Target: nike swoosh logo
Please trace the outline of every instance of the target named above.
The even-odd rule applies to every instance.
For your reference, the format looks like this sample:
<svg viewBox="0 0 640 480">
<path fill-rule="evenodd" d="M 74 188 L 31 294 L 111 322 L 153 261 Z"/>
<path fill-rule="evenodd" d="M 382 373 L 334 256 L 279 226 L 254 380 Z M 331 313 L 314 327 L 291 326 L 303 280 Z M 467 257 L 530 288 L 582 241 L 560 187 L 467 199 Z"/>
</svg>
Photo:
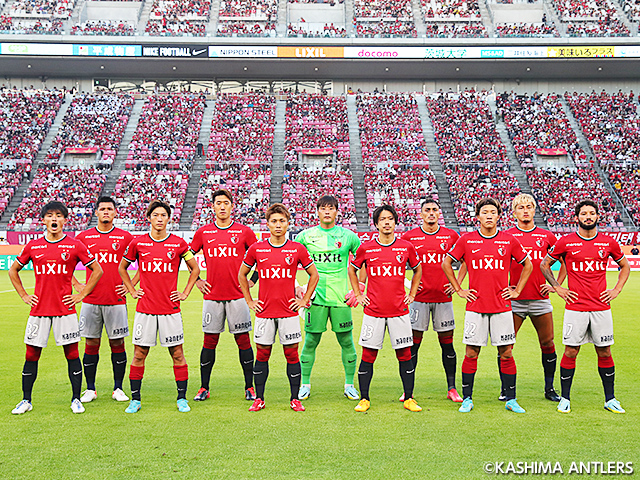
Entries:
<svg viewBox="0 0 640 480">
<path fill-rule="evenodd" d="M 210 239 L 206 242 L 209 243 L 213 242 L 216 240 L 214 239 Z"/>
<path fill-rule="evenodd" d="M 89 364 L 83 363 L 83 365 L 85 368 L 88 367 L 96 365 L 96 363 L 91 363 Z"/>
<path fill-rule="evenodd" d="M 131 393 L 132 395 L 137 393 L 140 391 L 138 390 L 134 390 L 136 391 L 132 390 Z"/>
<path fill-rule="evenodd" d="M 250 360 L 248 361 L 243 361 L 243 364 L 251 364 L 254 362 Z"/>
<path fill-rule="evenodd" d="M 375 257 L 368 260 L 371 261 L 371 262 L 376 260 L 380 257 Z"/>
<path fill-rule="evenodd" d="M 555 357 L 554 359 L 547 359 L 546 361 L 549 363 L 557 362 L 556 361 Z"/>
<path fill-rule="evenodd" d="M 605 376 L 609 377 L 614 375 L 616 373 L 605 373 Z"/>
<path fill-rule="evenodd" d="M 258 375 L 263 373 L 263 371 L 256 372 L 254 369 L 253 373 L 254 375 Z"/>
<path fill-rule="evenodd" d="M 83 372 L 79 371 L 77 372 L 72 372 L 73 375 L 79 375 Z"/>
<path fill-rule="evenodd" d="M 24 373 L 23 371 L 22 376 L 31 376 L 34 374 L 30 373 Z"/>
<path fill-rule="evenodd" d="M 471 253 L 473 254 L 478 252 L 482 249 L 475 249 L 474 251 L 473 249 Z"/>
<path fill-rule="evenodd" d="M 462 384 L 463 389 L 464 388 L 466 388 L 470 385 L 466 384 Z"/>
<path fill-rule="evenodd" d="M 44 254 L 39 254 L 41 255 L 36 255 L 35 257 L 36 259 L 44 256 Z"/>
<path fill-rule="evenodd" d="M 456 355 L 455 354 L 451 356 L 449 355 L 447 355 L 447 358 L 452 359 L 456 358 Z"/>
<path fill-rule="evenodd" d="M 267 260 L 268 259 L 264 258 L 262 259 L 258 259 L 258 262 L 263 262 Z"/>
<path fill-rule="evenodd" d="M 356 359 L 348 361 L 348 363 L 355 363 L 356 361 Z"/>
<path fill-rule="evenodd" d="M 411 374 L 415 372 L 415 369 L 413 369 L 409 371 L 406 371 L 406 374 Z"/>
<path fill-rule="evenodd" d="M 143 252 L 145 253 L 140 253 L 140 256 L 145 256 L 150 254 L 152 252 Z"/>
<path fill-rule="evenodd" d="M 579 251 L 573 251 L 572 250 L 571 255 L 575 255 L 579 253 L 580 253 L 581 250 L 577 250 Z"/>
<path fill-rule="evenodd" d="M 291 377 L 292 378 L 293 378 L 297 377 L 301 375 L 300 373 L 296 374 L 292 374 Z"/>
<path fill-rule="evenodd" d="M 206 366 L 210 364 L 211 362 L 210 360 L 209 362 L 203 363 L 201 363 L 201 366 Z"/>
<path fill-rule="evenodd" d="M 193 56 L 198 55 L 206 51 L 208 49 L 203 49 L 201 50 L 193 50 L 192 53 Z"/>
<path fill-rule="evenodd" d="M 571 379 L 571 377 L 561 377 L 561 380 L 567 380 Z"/>
<path fill-rule="evenodd" d="M 117 366 L 118 365 L 126 363 L 126 360 L 122 360 L 124 361 L 116 361 Z"/>
<path fill-rule="evenodd" d="M 94 244 L 88 245 L 88 248 L 92 248 L 92 247 L 96 246 L 95 242 Z"/>
<path fill-rule="evenodd" d="M 515 386 L 510 386 L 509 389 L 515 389 Z"/>
</svg>

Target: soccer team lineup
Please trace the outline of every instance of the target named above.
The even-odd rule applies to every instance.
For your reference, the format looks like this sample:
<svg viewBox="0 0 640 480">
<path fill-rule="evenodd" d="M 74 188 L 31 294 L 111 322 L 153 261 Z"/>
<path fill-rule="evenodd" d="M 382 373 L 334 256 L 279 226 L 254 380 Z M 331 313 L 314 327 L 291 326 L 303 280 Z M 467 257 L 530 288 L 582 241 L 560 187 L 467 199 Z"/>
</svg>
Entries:
<svg viewBox="0 0 640 480">
<path fill-rule="evenodd" d="M 259 412 L 267 406 L 267 378 L 283 372 L 270 371 L 269 362 L 275 342 L 282 344 L 290 393 L 289 406 L 294 412 L 305 412 L 303 402 L 311 396 L 311 375 L 322 336 L 330 327 L 340 348 L 344 379 L 344 394 L 356 414 L 375 410 L 374 364 L 386 338 L 397 359 L 402 390 L 398 392 L 401 406 L 412 413 L 424 410 L 413 395 L 421 343 L 429 329 L 436 333 L 442 360 L 441 374 L 450 406 L 465 414 L 474 410 L 474 381 L 482 347 L 496 347 L 500 391 L 495 393 L 508 415 L 524 413 L 529 393 L 517 397 L 516 338 L 521 327 L 530 322 L 538 338 L 540 350 L 539 392 L 559 414 L 572 414 L 571 393 L 579 350 L 592 343 L 603 390 L 603 410 L 619 415 L 626 412 L 615 395 L 614 324 L 610 306 L 622 293 L 631 271 L 629 263 L 616 239 L 598 231 L 599 209 L 597 202 L 586 198 L 574 206 L 575 231 L 560 237 L 535 225 L 536 200 L 529 194 L 518 194 L 510 205 L 517 226 L 500 229 L 501 205 L 495 198 L 482 198 L 473 206 L 478 229 L 461 235 L 443 225 L 437 198 L 422 199 L 418 225 L 401 235 L 396 234 L 398 214 L 392 205 L 380 205 L 371 216 L 378 235 L 362 242 L 356 233 L 335 224 L 341 208 L 337 197 L 327 195 L 317 198 L 317 224 L 289 240 L 290 211 L 281 203 L 274 203 L 264 212 L 269 236 L 259 242 L 251 228 L 234 221 L 234 197 L 222 188 L 211 195 L 216 220 L 198 229 L 190 242 L 167 231 L 173 209 L 160 199 L 149 202 L 146 211 L 151 230 L 137 237 L 113 224 L 119 213 L 112 197 L 100 196 L 95 205 L 96 226 L 72 238 L 63 231 L 70 212 L 64 204 L 54 200 L 42 205 L 40 216 L 44 229 L 43 236 L 28 242 L 9 270 L 10 281 L 22 301 L 30 307 L 24 334 L 26 350 L 22 376 L 22 398 L 11 412 L 15 416 L 29 413 L 38 403 L 37 380 L 39 359 L 52 331 L 55 345 L 63 347 L 72 392 L 71 411 L 80 415 L 98 398 L 97 374 L 102 335 L 108 336 L 114 385 L 99 385 L 101 391 L 112 387 L 112 397 L 126 414 L 137 414 L 144 404 L 145 361 L 153 346 L 166 347 L 172 359 L 179 413 L 191 412 L 190 399 L 198 403 L 209 399 L 219 337 L 227 329 L 237 345 L 248 411 Z M 196 393 L 188 392 L 189 369 L 183 348 L 185 338 L 181 308 L 195 287 L 202 293 L 202 347 L 199 358 L 200 384 Z M 22 269 L 32 264 L 36 290 L 24 287 Z M 619 266 L 615 284 L 607 286 L 607 266 L 610 259 Z M 456 296 L 466 304 L 464 318 L 455 318 L 453 300 Z M 361 331 L 354 334 L 353 310 L 363 308 Z M 464 352 L 455 352 L 454 331 L 461 328 Z M 181 262 L 189 271 L 185 287 L 178 287 Z M 553 310 L 551 294 L 564 300 L 564 311 Z M 203 277 L 196 254 L 203 254 L 207 272 Z M 554 316 L 562 318 L 562 332 L 554 332 Z M 133 358 L 127 358 L 125 341 L 133 344 Z M 305 282 L 297 282 L 298 270 L 306 271 Z M 555 338 L 561 338 L 562 350 L 556 353 Z M 130 329 L 128 308 L 136 311 Z M 86 277 L 81 277 L 80 263 L 86 268 Z M 79 346 L 84 338 L 82 358 Z"/>
</svg>

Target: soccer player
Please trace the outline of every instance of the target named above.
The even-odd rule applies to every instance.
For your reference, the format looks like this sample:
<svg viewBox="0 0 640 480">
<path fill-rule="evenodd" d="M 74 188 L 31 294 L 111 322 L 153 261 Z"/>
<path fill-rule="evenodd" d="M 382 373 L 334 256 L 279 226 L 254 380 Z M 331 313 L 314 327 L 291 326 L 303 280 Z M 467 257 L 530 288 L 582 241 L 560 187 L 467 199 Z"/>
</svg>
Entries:
<svg viewBox="0 0 640 480">
<path fill-rule="evenodd" d="M 202 401 L 210 397 L 210 376 L 216 357 L 216 349 L 220 334 L 225 330 L 225 318 L 228 323 L 230 333 L 234 335 L 239 351 L 239 357 L 245 380 L 245 399 L 255 400 L 255 392 L 253 386 L 253 370 L 254 356 L 250 341 L 249 333 L 252 328 L 250 312 L 238 283 L 238 272 L 248 248 L 257 240 L 252 230 L 245 226 L 237 223 L 232 219 L 233 201 L 231 193 L 227 190 L 216 190 L 212 197 L 215 216 L 215 221 L 198 229 L 191 243 L 191 250 L 195 254 L 202 250 L 204 254 L 207 270 L 207 280 L 198 279 L 196 285 L 204 295 L 202 324 L 204 335 L 204 342 L 200 358 L 201 387 L 193 400 Z"/>
<path fill-rule="evenodd" d="M 345 373 L 344 396 L 357 401 L 360 397 L 353 383 L 355 373 L 357 356 L 352 334 L 353 326 L 350 307 L 345 304 L 345 296 L 349 289 L 348 268 L 350 252 L 354 255 L 360 245 L 359 237 L 353 232 L 335 224 L 338 211 L 338 199 L 333 196 L 323 196 L 317 202 L 317 211 L 319 219 L 319 225 L 303 231 L 295 239 L 307 248 L 319 272 L 320 280 L 310 307 L 306 310 L 305 321 L 305 339 L 300 358 L 302 371 L 302 383 L 298 396 L 301 401 L 310 396 L 310 379 L 315 357 L 315 352 L 330 319 L 331 327 L 342 350 L 342 361 Z"/>
<path fill-rule="evenodd" d="M 374 210 L 373 221 L 379 233 L 378 238 L 363 243 L 358 249 L 349 267 L 349 278 L 357 299 L 364 307 L 364 313 L 359 344 L 364 348 L 358 372 L 359 383 L 362 398 L 355 408 L 356 412 L 366 412 L 370 407 L 370 385 L 373 375 L 373 365 L 379 351 L 383 345 L 385 331 L 388 327 L 391 343 L 399 363 L 400 374 L 404 392 L 404 408 L 414 412 L 422 410 L 413 397 L 415 369 L 411 357 L 412 331 L 409 313 L 409 306 L 415 299 L 422 273 L 422 267 L 415 248 L 410 242 L 395 237 L 395 229 L 398 219 L 397 213 L 391 205 L 382 205 Z M 356 271 L 366 267 L 367 281 L 366 294 L 362 294 Z M 407 262 L 413 270 L 410 292 L 405 293 L 404 282 Z"/>
<path fill-rule="evenodd" d="M 447 398 L 455 402 L 463 402 L 455 387 L 456 353 L 453 344 L 455 324 L 453 308 L 451 297 L 454 292 L 442 269 L 442 263 L 447 253 L 460 237 L 455 231 L 439 225 L 440 213 L 440 206 L 437 200 L 430 198 L 422 201 L 421 210 L 422 225 L 404 234 L 403 239 L 413 243 L 421 260 L 423 275 L 415 300 L 409 307 L 413 338 L 411 350 L 414 367 L 417 367 L 418 353 L 424 332 L 428 330 L 431 317 L 433 329 L 437 334 L 442 354 L 442 360 L 447 382 Z M 462 262 L 457 281 L 460 283 L 466 272 L 466 266 Z M 404 402 L 404 395 L 399 399 Z"/>
<path fill-rule="evenodd" d="M 160 336 L 160 346 L 167 347 L 173 360 L 173 368 L 178 391 L 177 404 L 179 412 L 189 412 L 190 408 L 186 397 L 188 378 L 188 369 L 183 351 L 184 334 L 180 306 L 180 301 L 186 300 L 199 276 L 200 270 L 194 256 L 185 240 L 167 232 L 167 226 L 171 217 L 171 207 L 162 201 L 154 200 L 149 205 L 146 214 L 151 226 L 149 233 L 135 237 L 127 247 L 119 267 L 119 274 L 132 298 L 138 299 L 133 328 L 134 357 L 130 367 L 131 402 L 124 412 L 135 413 L 141 409 L 141 385 L 144 373 L 145 361 L 151 346 L 156 346 L 156 336 Z M 183 258 L 190 269 L 190 275 L 185 289 L 181 292 L 177 290 L 179 267 Z M 136 291 L 127 271 L 128 266 L 137 259 L 140 279 L 140 288 Z"/>
<path fill-rule="evenodd" d="M 99 225 L 81 233 L 75 238 L 85 245 L 102 267 L 104 274 L 97 286 L 83 301 L 80 313 L 80 335 L 85 338 L 85 350 L 83 364 L 87 387 L 81 398 L 81 402 L 88 403 L 98 398 L 95 383 L 103 325 L 109 339 L 114 381 L 112 399 L 119 401 L 129 401 L 122 389 L 127 361 L 124 342 L 124 338 L 129 335 L 128 319 L 125 295 L 127 292 L 123 285 L 118 270 L 123 254 L 133 237 L 130 233 L 115 227 L 113 223 L 117 213 L 115 201 L 111 197 L 103 196 L 97 200 L 95 212 Z M 85 287 L 73 277 L 72 281 L 77 291 L 82 292 Z"/>
<path fill-rule="evenodd" d="M 575 370 L 576 358 L 582 345 L 593 342 L 598 358 L 598 369 L 604 389 L 605 397 L 604 408 L 614 413 L 625 413 L 614 393 L 615 368 L 610 347 L 614 343 L 613 326 L 610 304 L 621 292 L 629 276 L 630 266 L 619 245 L 613 238 L 598 232 L 597 227 L 599 218 L 598 205 L 592 200 L 586 199 L 579 202 L 575 207 L 575 219 L 578 225 L 577 232 L 562 237 L 549 252 L 541 264 L 541 269 L 545 277 L 566 303 L 563 326 L 563 341 L 565 349 L 560 365 L 561 387 L 561 399 L 557 408 L 560 413 L 570 413 L 570 392 Z M 568 289 L 561 286 L 551 271 L 551 265 L 560 259 L 564 259 L 568 278 Z M 620 267 L 617 283 L 613 289 L 607 289 L 606 278 L 607 261 L 610 256 Z"/>
<path fill-rule="evenodd" d="M 302 336 L 298 314 L 298 309 L 307 307 L 319 280 L 318 272 L 305 247 L 299 243 L 287 239 L 286 235 L 291 215 L 284 205 L 277 202 L 268 208 L 265 215 L 271 238 L 254 244 L 249 247 L 238 275 L 241 290 L 248 305 L 256 313 L 254 339 L 257 348 L 256 359 L 253 372 L 256 392 L 256 398 L 248 411 L 258 411 L 265 408 L 264 392 L 269 370 L 269 361 L 277 330 L 287 363 L 287 374 L 290 386 L 290 407 L 295 411 L 306 410 L 298 398 L 300 384 L 301 370 L 298 353 L 298 344 Z M 307 290 L 301 299 L 295 298 L 296 276 L 298 265 L 302 266 L 309 275 Z M 258 300 L 252 298 L 247 277 L 254 266 L 259 275 L 259 285 Z"/>
<path fill-rule="evenodd" d="M 557 359 L 554 343 L 553 308 L 549 299 L 549 292 L 553 290 L 544 277 L 540 268 L 540 264 L 557 240 L 554 234 L 535 225 L 534 219 L 536 207 L 535 199 L 530 194 L 519 194 L 513 199 L 512 204 L 513 215 L 517 220 L 517 226 L 507 230 L 506 233 L 513 235 L 521 244 L 528 254 L 533 266 L 533 271 L 519 297 L 511 301 L 515 333 L 517 334 L 528 315 L 537 333 L 542 354 L 542 363 L 544 375 L 544 395 L 548 400 L 559 402 L 560 398 L 556 392 L 553 384 L 555 375 Z M 512 261 L 510 273 L 510 285 L 516 285 L 522 272 L 522 265 Z M 564 263 L 560 275 L 564 279 Z"/>
<path fill-rule="evenodd" d="M 470 412 L 474 406 L 472 399 L 474 377 L 477 370 L 477 361 L 482 346 L 487 346 L 489 334 L 491 337 L 491 344 L 497 347 L 500 358 L 502 377 L 502 389 L 506 397 L 506 409 L 518 413 L 526 413 L 516 400 L 516 366 L 512 353 L 512 347 L 515 342 L 515 333 L 510 300 L 519 297 L 532 271 L 532 264 L 527 254 L 519 242 L 511 235 L 498 229 L 498 222 L 502 212 L 501 204 L 493 198 L 483 198 L 475 205 L 475 213 L 480 226 L 479 230 L 463 235 L 449 252 L 442 265 L 445 274 L 457 294 L 467 301 L 463 342 L 467 345 L 462 367 L 463 402 L 458 411 L 465 413 Z M 454 274 L 452 266 L 452 261 L 465 261 L 469 274 L 469 289 L 462 289 Z M 515 289 L 509 287 L 509 273 L 513 259 L 524 266 Z"/>
<path fill-rule="evenodd" d="M 24 302 L 31 306 L 25 334 L 26 358 L 22 373 L 23 400 L 12 410 L 12 414 L 23 414 L 32 410 L 32 389 L 38 373 L 38 361 L 41 355 L 42 348 L 46 347 L 52 329 L 56 345 L 63 346 L 68 365 L 68 374 L 72 388 L 72 399 L 71 408 L 74 413 L 83 413 L 85 409 L 80 400 L 82 381 L 82 366 L 79 359 L 78 346 L 80 334 L 75 305 L 83 300 L 95 287 L 102 274 L 102 268 L 83 244 L 67 236 L 63 231 L 68 215 L 68 209 L 61 202 L 53 201 L 45 204 L 39 215 L 46 230 L 44 237 L 29 242 L 10 268 L 9 276 L 16 291 Z M 72 294 L 72 276 L 78 262 L 82 262 L 90 272 L 85 288 L 82 293 Z M 25 291 L 19 273 L 31 261 L 33 265 L 36 285 L 34 294 L 30 295 Z"/>
</svg>

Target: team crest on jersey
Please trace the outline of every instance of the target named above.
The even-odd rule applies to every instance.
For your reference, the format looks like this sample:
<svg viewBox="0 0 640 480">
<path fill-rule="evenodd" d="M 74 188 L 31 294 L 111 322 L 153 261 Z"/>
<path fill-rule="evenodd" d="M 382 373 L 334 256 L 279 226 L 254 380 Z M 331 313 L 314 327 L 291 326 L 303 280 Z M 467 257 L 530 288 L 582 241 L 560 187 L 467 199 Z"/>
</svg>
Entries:
<svg viewBox="0 0 640 480">
<path fill-rule="evenodd" d="M 537 239 L 536 241 L 536 245 L 540 248 L 542 248 L 544 244 L 543 240 L 541 239 Z"/>
<path fill-rule="evenodd" d="M 448 250 L 447 249 L 447 244 L 446 242 L 442 242 L 440 245 L 441 249 L 444 251 Z"/>
<path fill-rule="evenodd" d="M 506 251 L 504 247 L 499 247 L 498 249 L 498 253 L 499 255 L 504 256 L 506 253 Z"/>
<path fill-rule="evenodd" d="M 69 253 L 67 252 L 62 252 L 61 255 L 62 260 L 67 261 L 70 257 Z"/>
<path fill-rule="evenodd" d="M 285 256 L 285 261 L 287 264 L 288 265 L 292 265 L 293 261 L 293 257 L 289 256 L 287 256 L 286 258 Z"/>
<path fill-rule="evenodd" d="M 116 241 L 115 241 L 112 243 L 112 247 L 114 251 L 118 251 L 120 247 L 120 243 Z"/>
<path fill-rule="evenodd" d="M 169 251 L 168 250 L 167 255 L 170 260 L 173 260 L 175 256 L 175 252 L 173 251 Z"/>
<path fill-rule="evenodd" d="M 234 236 L 230 238 L 231 243 L 235 245 L 236 244 L 237 244 L 239 240 L 237 236 Z"/>
<path fill-rule="evenodd" d="M 341 248 L 342 246 L 342 242 L 338 240 L 336 240 L 335 243 L 335 247 L 337 248 Z"/>
<path fill-rule="evenodd" d="M 396 256 L 396 260 L 400 263 L 404 262 L 403 261 L 403 255 L 399 254 L 397 255 Z"/>
<path fill-rule="evenodd" d="M 604 250 L 600 250 L 599 249 L 598 254 L 601 259 L 604 259 L 606 255 L 605 251 Z"/>
</svg>

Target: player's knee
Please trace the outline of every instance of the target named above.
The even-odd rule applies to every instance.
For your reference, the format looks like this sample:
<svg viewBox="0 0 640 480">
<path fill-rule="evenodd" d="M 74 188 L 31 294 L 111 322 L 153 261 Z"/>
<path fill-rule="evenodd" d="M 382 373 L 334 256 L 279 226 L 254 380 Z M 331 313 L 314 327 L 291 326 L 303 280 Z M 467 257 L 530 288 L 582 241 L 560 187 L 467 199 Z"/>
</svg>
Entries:
<svg viewBox="0 0 640 480">
<path fill-rule="evenodd" d="M 607 358 L 611 357 L 611 351 L 610 347 L 606 346 L 608 347 L 596 347 L 596 352 L 598 357 L 601 358 Z"/>
<path fill-rule="evenodd" d="M 92 346 L 100 346 L 101 342 L 101 338 L 86 338 L 85 341 L 85 345 L 87 346 L 91 345 Z"/>
<path fill-rule="evenodd" d="M 508 359 L 513 357 L 512 347 L 511 345 L 507 345 L 498 348 L 498 353 L 501 359 L 504 360 Z"/>
<path fill-rule="evenodd" d="M 478 347 L 467 345 L 465 352 L 465 356 L 469 358 L 470 359 L 474 359 L 478 358 L 480 351 L 480 347 Z"/>
<path fill-rule="evenodd" d="M 25 354 L 26 361 L 32 361 L 34 362 L 39 360 L 41 355 L 42 349 L 42 347 L 38 347 L 30 345 L 26 345 L 26 356 Z"/>
<path fill-rule="evenodd" d="M 413 335 L 413 343 L 416 344 L 420 344 L 423 338 L 423 334 L 424 332 L 416 330 L 414 330 L 412 331 Z"/>
<path fill-rule="evenodd" d="M 170 350 L 170 353 L 172 358 L 174 362 L 174 364 L 183 364 L 185 360 L 183 350 L 181 345 L 177 346 Z"/>
<path fill-rule="evenodd" d="M 285 357 L 288 364 L 294 364 L 299 362 L 298 348 L 296 343 L 296 345 L 294 346 L 283 346 L 284 352 Z"/>
<path fill-rule="evenodd" d="M 576 358 L 579 352 L 580 348 L 578 347 L 571 347 L 567 346 L 565 349 L 564 355 L 568 358 Z"/>
<path fill-rule="evenodd" d="M 397 349 L 396 352 L 396 356 L 399 362 L 400 361 L 410 361 L 411 359 L 411 351 L 410 347 L 404 347 L 406 348 Z"/>
<path fill-rule="evenodd" d="M 79 358 L 78 343 L 72 343 L 74 344 L 64 345 L 64 353 L 67 360 L 74 360 L 78 358 Z"/>
<path fill-rule="evenodd" d="M 256 361 L 263 362 L 268 362 L 270 358 L 271 354 L 272 347 L 270 346 L 258 346 L 256 350 Z"/>
<path fill-rule="evenodd" d="M 251 348 L 251 346 L 250 337 L 248 332 L 238 334 L 234 335 L 235 340 L 239 349 L 242 350 L 246 350 Z"/>
<path fill-rule="evenodd" d="M 203 347 L 207 349 L 215 349 L 217 346 L 219 339 L 219 334 L 204 333 L 204 338 Z"/>
<path fill-rule="evenodd" d="M 142 348 L 138 346 L 136 346 L 134 353 L 134 357 L 133 362 L 137 364 L 143 364 L 148 354 L 148 348 Z"/>
<path fill-rule="evenodd" d="M 100 345 L 86 343 L 85 346 L 85 354 L 88 355 L 99 355 Z"/>
<path fill-rule="evenodd" d="M 111 340 L 110 343 L 111 352 L 114 353 L 121 353 L 125 352 L 125 346 L 124 339 L 117 339 L 115 340 Z"/>
<path fill-rule="evenodd" d="M 363 349 L 362 356 L 362 360 L 363 362 L 374 363 L 377 357 L 378 351 L 378 350 L 373 349 L 364 347 Z"/>
<path fill-rule="evenodd" d="M 438 333 L 438 339 L 440 344 L 445 345 L 452 344 L 453 342 L 454 337 L 453 330 L 450 331 Z"/>
</svg>

